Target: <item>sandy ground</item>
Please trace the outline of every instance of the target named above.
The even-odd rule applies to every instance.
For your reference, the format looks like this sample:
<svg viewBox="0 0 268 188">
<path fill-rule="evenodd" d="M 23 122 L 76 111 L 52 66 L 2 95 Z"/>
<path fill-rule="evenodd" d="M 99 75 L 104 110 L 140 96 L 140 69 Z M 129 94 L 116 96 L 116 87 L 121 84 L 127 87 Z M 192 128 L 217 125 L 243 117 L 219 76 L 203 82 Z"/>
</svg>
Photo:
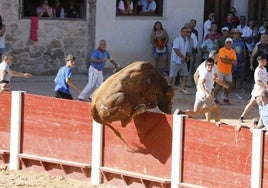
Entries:
<svg viewBox="0 0 268 188">
<path fill-rule="evenodd" d="M 86 181 L 80 181 L 63 177 L 56 176 L 52 176 L 45 173 L 39 173 L 23 170 L 25 171 L 16 171 L 10 170 L 4 166 L 0 166 L 0 187 L 6 188 L 21 187 L 19 188 L 30 187 L 41 187 L 58 188 L 66 187 L 64 188 L 73 187 L 71 188 L 97 187 L 112 188 L 113 186 L 106 185 L 94 186 Z M 240 100 L 235 99 L 234 93 L 231 94 L 231 100 L 232 105 L 219 105 L 220 115 L 223 122 L 231 126 L 241 126 L 250 127 L 252 124 L 252 119 L 258 116 L 258 110 L 256 105 L 245 118 L 245 123 L 241 124 L 238 120 L 239 117 L 250 98 L 250 94 L 252 86 L 252 83 L 245 83 L 244 87 L 246 91 L 243 95 L 244 99 Z M 29 93 L 49 96 L 53 96 L 53 89 L 54 85 L 53 82 L 54 76 L 34 76 L 33 78 L 26 80 L 16 79 L 18 78 L 12 80 L 12 90 L 23 90 Z M 183 95 L 176 92 L 176 98 L 174 103 L 173 110 L 177 108 L 184 110 L 188 109 L 192 109 L 194 103 L 195 91 L 195 86 L 187 88 L 193 94 L 187 95 Z M 87 80 L 87 75 L 75 75 L 73 78 L 74 82 L 82 87 L 86 84 Z M 77 98 L 77 93 L 74 91 L 72 91 L 74 98 Z M 195 118 L 205 119 L 203 115 Z M 154 109 L 153 111 L 158 111 L 158 109 Z"/>
</svg>

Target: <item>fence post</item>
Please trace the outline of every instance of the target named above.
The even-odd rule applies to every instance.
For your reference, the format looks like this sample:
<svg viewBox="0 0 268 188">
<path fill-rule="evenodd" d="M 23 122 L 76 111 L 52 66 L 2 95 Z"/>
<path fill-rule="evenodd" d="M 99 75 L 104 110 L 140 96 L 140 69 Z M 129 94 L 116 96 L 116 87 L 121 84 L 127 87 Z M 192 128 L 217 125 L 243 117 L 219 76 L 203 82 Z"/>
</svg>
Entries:
<svg viewBox="0 0 268 188">
<path fill-rule="evenodd" d="M 178 186 L 181 181 L 182 177 L 181 178 L 182 170 L 182 147 L 183 147 L 182 143 L 183 135 L 183 131 L 184 115 L 173 115 L 173 122 L 172 141 L 172 151 L 171 174 L 171 188 L 178 188 Z"/>
<path fill-rule="evenodd" d="M 103 139 L 103 125 L 98 123 L 93 120 L 93 124 L 92 143 L 92 158 L 91 179 L 91 183 L 94 185 L 98 185 L 102 183 L 101 173 L 100 172 L 99 167 L 101 167 L 102 163 L 102 157 Z"/>
<path fill-rule="evenodd" d="M 18 170 L 19 168 L 19 160 L 17 156 L 17 155 L 20 151 L 21 139 L 21 126 L 22 106 L 22 97 L 23 91 L 12 91 L 11 106 L 11 118 L 10 137 L 10 157 L 9 168 L 14 170 Z"/>
<path fill-rule="evenodd" d="M 251 173 L 251 187 L 254 188 L 261 188 L 262 184 L 262 171 L 263 153 L 263 131 L 260 129 L 253 129 L 252 142 L 252 148 Z"/>
</svg>

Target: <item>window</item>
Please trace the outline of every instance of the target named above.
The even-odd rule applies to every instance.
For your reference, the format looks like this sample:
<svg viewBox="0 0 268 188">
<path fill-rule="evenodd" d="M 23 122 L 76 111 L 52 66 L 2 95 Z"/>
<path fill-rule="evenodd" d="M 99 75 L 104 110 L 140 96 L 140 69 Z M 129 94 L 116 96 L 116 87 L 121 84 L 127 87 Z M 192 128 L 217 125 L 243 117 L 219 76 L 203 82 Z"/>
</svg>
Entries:
<svg viewBox="0 0 268 188">
<path fill-rule="evenodd" d="M 133 10 L 131 11 L 127 11 L 127 7 L 123 4 L 125 4 L 124 2 L 129 0 L 116 0 L 116 15 L 119 16 L 163 16 L 163 0 L 130 0 L 132 2 L 131 5 L 131 9 L 133 6 Z M 150 4 L 150 1 L 156 3 L 156 10 L 154 11 L 142 11 L 142 5 L 140 5 L 139 6 L 138 1 L 145 3 L 144 8 L 145 9 L 149 7 L 150 5 L 148 7 L 148 1 Z M 121 5 L 121 7 L 123 10 L 122 12 L 119 8 L 119 5 Z"/>
<path fill-rule="evenodd" d="M 48 18 L 52 16 L 53 19 L 85 19 L 86 17 L 86 0 L 35 0 L 21 0 L 21 18 L 29 18 L 32 16 L 38 16 L 37 13 L 37 9 L 40 5 L 40 9 L 42 9 L 42 4 L 47 2 L 50 7 L 51 7 L 51 11 L 53 15 L 50 15 L 50 13 L 44 13 L 41 17 L 41 12 L 39 18 Z M 74 8 L 69 8 L 72 1 L 73 3 L 74 1 Z M 61 8 L 56 8 L 56 6 L 55 6 L 57 3 L 61 5 Z"/>
</svg>

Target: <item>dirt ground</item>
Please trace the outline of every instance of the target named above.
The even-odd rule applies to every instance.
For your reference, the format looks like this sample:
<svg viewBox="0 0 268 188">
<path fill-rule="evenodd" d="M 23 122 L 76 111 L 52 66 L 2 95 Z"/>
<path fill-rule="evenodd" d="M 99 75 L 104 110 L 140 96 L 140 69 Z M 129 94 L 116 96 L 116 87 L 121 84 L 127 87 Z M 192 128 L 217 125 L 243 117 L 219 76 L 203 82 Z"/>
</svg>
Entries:
<svg viewBox="0 0 268 188">
<path fill-rule="evenodd" d="M 92 186 L 88 181 L 80 181 L 68 178 L 57 176 L 52 176 L 45 173 L 39 173 L 23 170 L 25 171 L 18 171 L 10 170 L 4 166 L 0 166 L 0 187 L 7 188 L 14 188 L 18 187 L 23 188 L 30 187 L 41 188 L 45 187 L 54 188 L 87 188 L 94 187 L 111 188 L 115 187 L 108 185 Z M 232 105 L 219 105 L 221 119 L 223 123 L 229 124 L 227 126 L 239 126 L 250 127 L 252 124 L 252 119 L 258 116 L 258 110 L 256 105 L 245 118 L 245 123 L 241 124 L 238 120 L 243 110 L 250 98 L 250 94 L 252 87 L 252 83 L 245 83 L 244 86 L 246 93 L 242 94 L 243 98 L 242 100 L 236 100 L 234 93 L 231 94 L 230 101 Z M 178 108 L 182 110 L 191 109 L 193 108 L 194 101 L 195 95 L 195 86 L 186 89 L 192 92 L 188 95 L 179 94 L 177 91 L 175 101 L 173 107 L 173 111 Z M 199 116 L 194 118 L 204 119 L 204 115 Z M 153 111 L 158 111 L 158 109 L 154 109 Z M 222 99 L 219 100 L 222 101 Z"/>
</svg>

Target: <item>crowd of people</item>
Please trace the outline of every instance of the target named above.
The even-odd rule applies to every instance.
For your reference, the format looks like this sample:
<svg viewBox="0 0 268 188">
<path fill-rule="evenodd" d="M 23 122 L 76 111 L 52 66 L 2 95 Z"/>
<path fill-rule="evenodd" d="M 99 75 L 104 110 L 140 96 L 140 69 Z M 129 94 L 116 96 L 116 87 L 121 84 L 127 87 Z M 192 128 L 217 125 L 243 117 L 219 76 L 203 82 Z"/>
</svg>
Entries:
<svg viewBox="0 0 268 188">
<path fill-rule="evenodd" d="M 39 17 L 45 17 L 64 18 L 80 18 L 80 9 L 75 0 L 69 0 L 68 6 L 64 7 L 62 5 L 60 0 L 56 0 L 50 5 L 48 1 L 49 0 L 42 0 L 40 5 L 36 8 L 36 15 Z"/>
<path fill-rule="evenodd" d="M 151 41 L 153 48 L 154 65 L 158 68 L 160 58 L 164 57 L 162 61 L 166 67 L 167 61 L 169 65 L 169 70 L 164 71 L 164 74 L 168 74 L 168 84 L 177 85 L 175 80 L 179 80 L 178 92 L 185 94 L 191 94 L 186 89 L 187 84 L 193 82 L 196 84 L 197 90 L 195 99 L 194 110 L 178 111 L 176 113 L 182 113 L 190 116 L 194 116 L 205 112 L 207 120 L 210 121 L 210 112 L 214 113 L 215 119 L 217 126 L 221 124 L 218 113 L 217 106 L 222 104 L 231 105 L 230 92 L 234 90 L 236 100 L 241 100 L 245 91 L 243 87 L 243 82 L 254 82 L 251 100 L 244 110 L 239 118 L 240 123 L 244 123 L 244 117 L 256 102 L 256 94 L 262 89 L 267 89 L 267 72 L 268 50 L 268 18 L 263 18 L 263 24 L 258 27 L 255 19 L 251 18 L 247 21 L 246 16 L 240 16 L 240 18 L 236 16 L 236 9 L 232 7 L 220 26 L 215 22 L 215 13 L 210 13 L 203 25 L 203 36 L 200 44 L 198 44 L 198 33 L 195 29 L 196 24 L 196 20 L 192 19 L 181 27 L 179 35 L 172 42 L 171 47 L 170 58 L 166 57 L 168 54 L 168 35 L 161 22 L 155 22 L 151 36 Z M 201 71 L 197 68 L 200 64 L 204 67 Z M 156 37 L 156 33 L 160 33 L 160 37 Z M 202 59 L 199 63 L 197 59 Z M 216 55 L 212 53 L 217 51 Z M 211 84 L 214 88 L 212 91 Z M 199 54 L 201 58 L 197 58 Z M 214 65 L 215 69 L 211 69 Z M 219 100 L 223 98 L 222 102 Z"/>
</svg>

